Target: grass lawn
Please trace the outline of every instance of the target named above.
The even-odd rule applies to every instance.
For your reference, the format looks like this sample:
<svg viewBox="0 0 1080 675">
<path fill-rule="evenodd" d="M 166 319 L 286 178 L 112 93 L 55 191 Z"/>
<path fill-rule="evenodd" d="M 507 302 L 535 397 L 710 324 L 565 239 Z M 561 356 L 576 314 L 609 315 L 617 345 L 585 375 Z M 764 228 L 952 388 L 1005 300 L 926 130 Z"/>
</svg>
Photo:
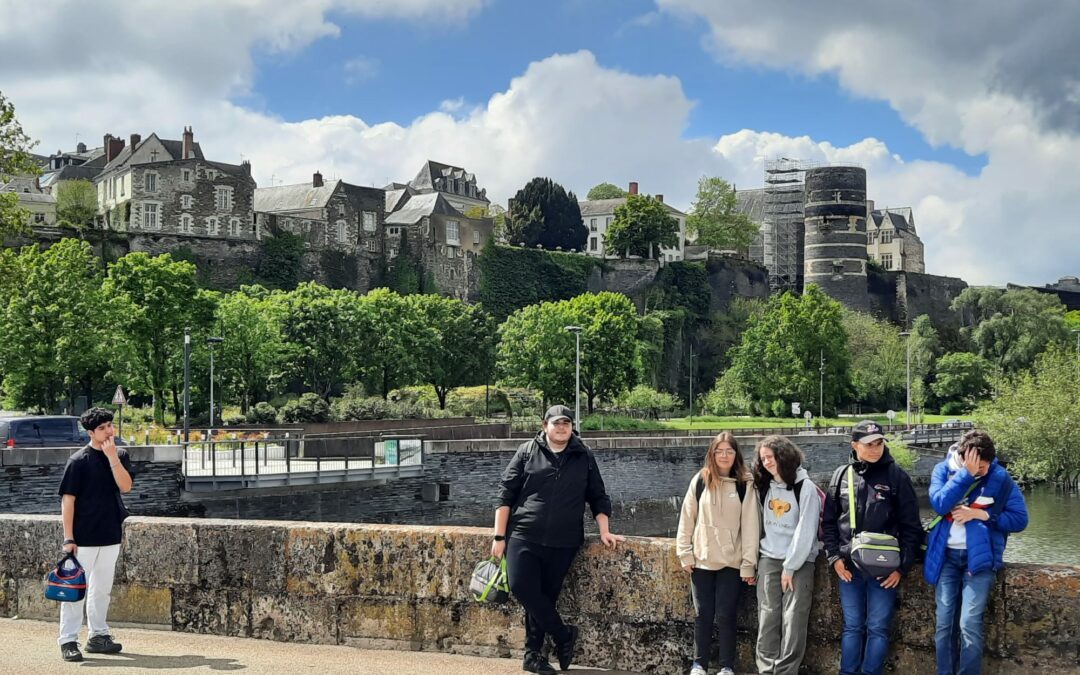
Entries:
<svg viewBox="0 0 1080 675">
<path fill-rule="evenodd" d="M 805 419 L 762 417 L 738 417 L 694 416 L 692 426 L 688 418 L 673 418 L 660 421 L 658 428 L 687 429 L 734 429 L 779 427 L 796 429 L 805 427 Z M 815 421 L 827 427 L 851 426 L 863 419 L 871 419 L 884 425 L 890 423 L 884 414 L 871 414 L 864 417 L 825 418 Z M 925 414 L 920 418 L 913 416 L 913 423 L 938 424 L 948 419 L 971 420 L 970 416 L 952 416 Z M 894 424 L 905 424 L 905 414 L 901 412 L 897 414 L 893 421 Z"/>
</svg>

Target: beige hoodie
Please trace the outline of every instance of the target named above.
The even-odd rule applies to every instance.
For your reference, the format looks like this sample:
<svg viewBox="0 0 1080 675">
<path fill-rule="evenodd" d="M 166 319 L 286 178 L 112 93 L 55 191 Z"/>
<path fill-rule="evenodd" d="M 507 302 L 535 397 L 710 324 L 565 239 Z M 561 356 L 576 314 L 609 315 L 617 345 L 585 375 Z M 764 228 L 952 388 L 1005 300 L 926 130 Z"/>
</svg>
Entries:
<svg viewBox="0 0 1080 675">
<path fill-rule="evenodd" d="M 755 492 L 752 482 L 747 482 L 745 497 L 740 505 L 735 479 L 723 476 L 714 487 L 703 491 L 700 504 L 696 498 L 696 486 L 700 471 L 691 481 L 682 504 L 676 540 L 676 552 L 681 564 L 708 570 L 717 570 L 729 567 L 739 569 L 742 577 L 756 577 L 760 531 L 760 519 L 758 506 L 755 502 Z"/>
</svg>

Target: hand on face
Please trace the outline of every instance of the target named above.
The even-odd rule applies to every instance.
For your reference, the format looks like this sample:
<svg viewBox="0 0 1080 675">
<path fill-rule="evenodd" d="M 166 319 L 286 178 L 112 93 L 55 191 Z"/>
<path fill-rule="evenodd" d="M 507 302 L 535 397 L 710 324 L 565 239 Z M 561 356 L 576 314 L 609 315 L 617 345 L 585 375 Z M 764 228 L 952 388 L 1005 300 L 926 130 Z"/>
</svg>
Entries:
<svg viewBox="0 0 1080 675">
<path fill-rule="evenodd" d="M 977 478 L 983 476 L 988 471 L 989 463 L 980 460 L 978 452 L 975 448 L 970 448 L 963 454 L 963 463 L 965 468 L 969 474 Z"/>
</svg>

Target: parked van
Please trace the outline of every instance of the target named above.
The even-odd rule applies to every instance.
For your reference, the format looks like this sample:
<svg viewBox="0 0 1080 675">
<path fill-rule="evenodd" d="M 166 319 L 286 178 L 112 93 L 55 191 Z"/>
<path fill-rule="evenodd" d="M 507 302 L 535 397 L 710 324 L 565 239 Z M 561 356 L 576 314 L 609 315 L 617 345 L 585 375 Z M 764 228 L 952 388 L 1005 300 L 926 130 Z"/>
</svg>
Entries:
<svg viewBox="0 0 1080 675">
<path fill-rule="evenodd" d="M 10 448 L 71 447 L 82 446 L 89 442 L 89 436 L 81 427 L 78 416 L 18 416 L 18 417 L 0 417 L 0 445 Z"/>
</svg>

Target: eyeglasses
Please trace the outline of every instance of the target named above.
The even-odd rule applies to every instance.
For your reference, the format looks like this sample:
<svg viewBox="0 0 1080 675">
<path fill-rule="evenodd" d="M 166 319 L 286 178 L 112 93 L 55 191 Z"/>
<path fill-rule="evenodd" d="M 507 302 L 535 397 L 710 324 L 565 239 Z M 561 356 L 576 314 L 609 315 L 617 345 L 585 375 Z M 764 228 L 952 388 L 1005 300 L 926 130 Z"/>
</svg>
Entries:
<svg viewBox="0 0 1080 675">
<path fill-rule="evenodd" d="M 734 456 L 738 453 L 732 449 L 715 449 L 711 451 L 711 454 L 719 456 L 726 457 Z"/>
</svg>

